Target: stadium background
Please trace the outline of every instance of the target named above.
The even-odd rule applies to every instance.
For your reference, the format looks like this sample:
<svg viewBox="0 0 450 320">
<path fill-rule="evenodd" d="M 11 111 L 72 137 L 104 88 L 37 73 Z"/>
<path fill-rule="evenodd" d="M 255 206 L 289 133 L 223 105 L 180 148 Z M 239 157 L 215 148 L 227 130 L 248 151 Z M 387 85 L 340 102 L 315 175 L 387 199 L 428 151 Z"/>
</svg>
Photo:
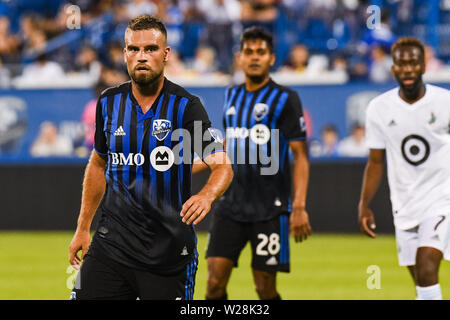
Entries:
<svg viewBox="0 0 450 320">
<path fill-rule="evenodd" d="M 421 1 L 291 0 L 224 0 L 222 10 L 217 10 L 218 1 L 79 0 L 68 3 L 62 0 L 0 0 L 0 262 L 0 299 L 66 299 L 70 291 L 65 285 L 73 276 L 66 259 L 68 245 L 75 227 L 80 203 L 82 177 L 92 142 L 92 106 L 100 90 L 128 79 L 121 57 L 123 32 L 130 17 L 143 13 L 158 14 L 168 26 L 169 42 L 173 50 L 167 76 L 201 98 L 215 127 L 223 129 L 221 120 L 223 88 L 243 79 L 235 58 L 241 30 L 250 25 L 262 25 L 274 33 L 277 62 L 272 71 L 273 79 L 293 88 L 299 93 L 306 111 L 311 160 L 311 173 L 307 205 L 315 235 L 302 244 L 292 244 L 292 273 L 280 276 L 280 290 L 285 299 L 413 299 L 414 292 L 406 271 L 398 268 L 386 176 L 372 204 L 377 220 L 377 231 L 383 234 L 378 240 L 370 240 L 359 234 L 356 215 L 365 156 L 340 147 L 345 139 L 356 145 L 352 132 L 356 123 L 364 127 L 364 111 L 370 98 L 395 86 L 390 71 L 389 47 L 399 36 L 414 35 L 428 45 L 426 81 L 450 88 L 450 2 L 442 0 Z M 230 285 L 230 298 L 256 299 L 249 270 L 249 247 L 240 260 L 241 268 L 234 271 Z M 366 268 L 371 265 L 380 266 L 382 289 L 368 290 Z M 195 299 L 203 299 L 206 275 L 205 263 L 201 258 Z M 450 296 L 450 271 L 448 263 L 443 263 L 441 274 L 444 298 Z M 199 225 L 199 253 L 203 256 L 209 219 Z M 208 176 L 204 174 L 194 177 L 194 191 L 199 189 Z M 332 138 L 325 136 L 325 128 L 332 129 Z"/>
</svg>

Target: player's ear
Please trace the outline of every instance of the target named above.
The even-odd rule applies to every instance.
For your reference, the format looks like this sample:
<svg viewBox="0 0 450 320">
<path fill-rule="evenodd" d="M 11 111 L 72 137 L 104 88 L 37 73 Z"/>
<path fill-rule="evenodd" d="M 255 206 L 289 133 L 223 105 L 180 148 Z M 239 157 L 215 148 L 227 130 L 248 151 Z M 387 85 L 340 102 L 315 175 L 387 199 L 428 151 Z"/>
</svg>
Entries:
<svg viewBox="0 0 450 320">
<path fill-rule="evenodd" d="M 167 62 L 170 56 L 170 53 L 171 49 L 168 45 L 166 48 L 165 46 L 164 55 L 164 62 Z"/>
<path fill-rule="evenodd" d="M 276 58 L 275 54 L 273 53 L 271 54 L 270 65 L 272 67 L 274 65 Z"/>
<path fill-rule="evenodd" d="M 125 64 L 127 63 L 126 56 L 126 45 L 123 49 L 123 57 Z"/>
</svg>

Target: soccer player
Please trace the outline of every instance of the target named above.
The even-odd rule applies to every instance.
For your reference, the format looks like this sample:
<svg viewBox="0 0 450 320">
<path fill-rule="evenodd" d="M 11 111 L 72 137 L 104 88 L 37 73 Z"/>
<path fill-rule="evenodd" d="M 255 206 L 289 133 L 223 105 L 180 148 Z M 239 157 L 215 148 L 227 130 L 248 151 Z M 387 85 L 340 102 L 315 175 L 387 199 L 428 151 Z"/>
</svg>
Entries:
<svg viewBox="0 0 450 320">
<path fill-rule="evenodd" d="M 197 265 L 196 237 L 193 225 L 201 221 L 209 211 L 213 201 L 222 195 L 232 180 L 232 169 L 223 147 L 211 129 L 208 117 L 199 99 L 164 77 L 164 67 L 169 57 L 170 49 L 166 43 L 167 32 L 162 22 L 153 16 L 140 16 L 130 21 L 125 33 L 124 57 L 131 80 L 118 86 L 104 91 L 98 100 L 96 114 L 95 146 L 86 169 L 83 185 L 82 202 L 77 228 L 69 249 L 69 260 L 71 264 L 81 268 L 72 293 L 72 299 L 192 299 Z M 210 179 L 198 194 L 191 196 L 191 160 L 194 150 L 212 171 Z M 101 220 L 90 245 L 90 225 L 100 203 Z M 82 257 L 77 256 L 82 249 Z"/>
<path fill-rule="evenodd" d="M 399 262 L 400 266 L 407 266 L 416 285 L 417 299 L 442 299 L 438 276 L 439 267 L 443 256 L 447 261 L 450 257 L 449 245 L 450 181 L 450 137 L 449 133 L 450 115 L 450 92 L 442 88 L 423 83 L 422 76 L 425 72 L 424 47 L 419 40 L 407 37 L 399 40 L 392 47 L 391 51 L 393 59 L 392 71 L 400 87 L 391 90 L 377 97 L 370 102 L 366 115 L 367 141 L 370 152 L 364 175 L 359 206 L 359 221 L 362 232 L 375 239 L 375 222 L 373 213 L 368 207 L 379 185 L 384 167 L 384 158 L 387 157 L 387 166 Z"/>
<path fill-rule="evenodd" d="M 250 241 L 252 248 L 252 270 L 257 293 L 260 299 L 281 299 L 276 287 L 276 275 L 278 271 L 289 272 L 290 266 L 289 253 L 289 231 L 298 242 L 304 240 L 312 233 L 305 207 L 309 169 L 306 140 L 306 129 L 300 100 L 296 92 L 274 82 L 269 76 L 269 71 L 275 60 L 272 35 L 262 28 L 253 27 L 244 31 L 241 37 L 239 60 L 245 75 L 245 83 L 230 88 L 226 91 L 223 120 L 226 131 L 226 143 L 227 153 L 233 160 L 234 179 L 223 200 L 218 202 L 217 211 L 213 216 L 206 256 L 208 265 L 207 299 L 227 299 L 226 287 L 233 267 L 236 267 L 239 256 L 246 243 Z M 288 149 L 293 150 L 294 160 L 292 181 Z M 194 163 L 193 172 L 198 172 L 207 167 L 201 163 Z M 293 181 L 293 202 L 291 198 L 291 185 Z"/>
</svg>

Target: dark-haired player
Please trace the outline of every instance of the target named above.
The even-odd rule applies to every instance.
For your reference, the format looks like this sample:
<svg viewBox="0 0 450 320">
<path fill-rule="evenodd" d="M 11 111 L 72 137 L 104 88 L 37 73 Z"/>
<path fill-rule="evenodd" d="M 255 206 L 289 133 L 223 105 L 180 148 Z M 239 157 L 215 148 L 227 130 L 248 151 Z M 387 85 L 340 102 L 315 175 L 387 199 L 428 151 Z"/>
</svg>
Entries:
<svg viewBox="0 0 450 320">
<path fill-rule="evenodd" d="M 423 83 L 422 76 L 425 71 L 424 48 L 421 42 L 414 38 L 402 38 L 394 44 L 391 50 L 393 61 L 392 71 L 400 87 L 391 90 L 377 97 L 370 102 L 366 117 L 367 140 L 370 151 L 369 159 L 365 170 L 359 206 L 359 223 L 363 232 L 374 238 L 375 222 L 373 212 L 369 209 L 369 205 L 379 185 L 384 167 L 384 160 L 386 156 L 399 262 L 400 266 L 407 266 L 416 285 L 417 299 L 442 299 L 441 290 L 438 281 L 438 272 L 442 258 L 450 259 L 450 244 L 449 225 L 450 203 L 450 137 L 449 133 L 450 115 L 450 91 Z"/>
<path fill-rule="evenodd" d="M 196 236 L 192 224 L 200 222 L 209 211 L 213 201 L 222 195 L 232 180 L 233 173 L 222 144 L 218 141 L 210 127 L 210 121 L 199 99 L 164 77 L 164 67 L 169 57 L 170 49 L 166 43 L 167 31 L 159 19 L 150 16 L 140 16 L 130 21 L 125 33 L 124 57 L 131 80 L 118 86 L 104 91 L 98 101 L 96 115 L 95 147 L 86 170 L 83 186 L 82 202 L 77 229 L 69 248 L 69 260 L 71 264 L 79 266 L 83 260 L 72 294 L 73 299 L 192 299 L 197 265 Z M 212 175 L 205 186 L 198 194 L 191 196 L 191 161 L 194 150 L 212 171 Z M 89 232 L 92 219 L 100 204 L 101 218 L 91 245 Z M 83 254 L 81 259 L 77 254 L 81 249 Z"/>
<path fill-rule="evenodd" d="M 242 33 L 239 60 L 245 75 L 245 83 L 229 88 L 226 92 L 223 117 L 226 130 L 226 142 L 227 152 L 233 163 L 234 179 L 213 217 L 207 254 L 208 268 L 209 272 L 206 299 L 227 299 L 226 288 L 233 266 L 237 266 L 238 258 L 247 241 L 251 243 L 253 253 L 252 260 L 252 270 L 257 293 L 260 299 L 281 299 L 276 287 L 276 275 L 278 271 L 289 272 L 290 263 L 289 254 L 289 232 L 293 235 L 296 241 L 304 241 L 311 232 L 308 215 L 305 207 L 309 168 L 306 141 L 306 129 L 300 101 L 297 93 L 274 82 L 269 76 L 269 71 L 275 60 L 273 49 L 272 35 L 263 29 L 253 26 Z M 289 147 L 294 155 L 293 173 L 291 175 L 289 156 Z M 193 167 L 193 172 L 201 170 L 205 165 L 200 164 Z M 291 196 L 293 182 L 293 200 Z"/>
</svg>

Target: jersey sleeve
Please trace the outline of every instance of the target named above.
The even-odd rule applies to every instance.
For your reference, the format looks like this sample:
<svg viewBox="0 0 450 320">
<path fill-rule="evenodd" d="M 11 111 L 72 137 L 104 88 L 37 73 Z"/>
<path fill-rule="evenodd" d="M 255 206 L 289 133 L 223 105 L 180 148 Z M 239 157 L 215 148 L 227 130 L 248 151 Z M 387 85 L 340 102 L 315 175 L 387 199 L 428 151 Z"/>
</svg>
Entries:
<svg viewBox="0 0 450 320">
<path fill-rule="evenodd" d="M 100 97 L 97 102 L 96 110 L 95 131 L 95 135 L 94 148 L 98 154 L 102 156 L 106 156 L 108 151 L 106 135 L 105 136 L 104 127 L 103 106 Z"/>
<path fill-rule="evenodd" d="M 278 124 L 280 130 L 286 138 L 288 140 L 306 140 L 306 125 L 303 113 L 301 102 L 299 97 L 296 92 L 290 92 L 285 105 L 280 116 Z"/>
<path fill-rule="evenodd" d="M 191 138 L 191 147 L 192 153 L 196 153 L 202 160 L 207 156 L 216 152 L 224 152 L 223 137 L 219 130 L 211 127 L 211 123 L 207 114 L 199 98 L 195 97 L 189 101 L 183 120 L 183 128 L 189 131 Z"/>
<path fill-rule="evenodd" d="M 385 138 L 383 132 L 380 126 L 381 124 L 380 119 L 379 121 L 379 116 L 376 111 L 376 104 L 370 103 L 367 109 L 366 114 L 366 125 L 365 123 L 366 131 L 366 144 L 369 149 L 386 149 Z"/>
</svg>

